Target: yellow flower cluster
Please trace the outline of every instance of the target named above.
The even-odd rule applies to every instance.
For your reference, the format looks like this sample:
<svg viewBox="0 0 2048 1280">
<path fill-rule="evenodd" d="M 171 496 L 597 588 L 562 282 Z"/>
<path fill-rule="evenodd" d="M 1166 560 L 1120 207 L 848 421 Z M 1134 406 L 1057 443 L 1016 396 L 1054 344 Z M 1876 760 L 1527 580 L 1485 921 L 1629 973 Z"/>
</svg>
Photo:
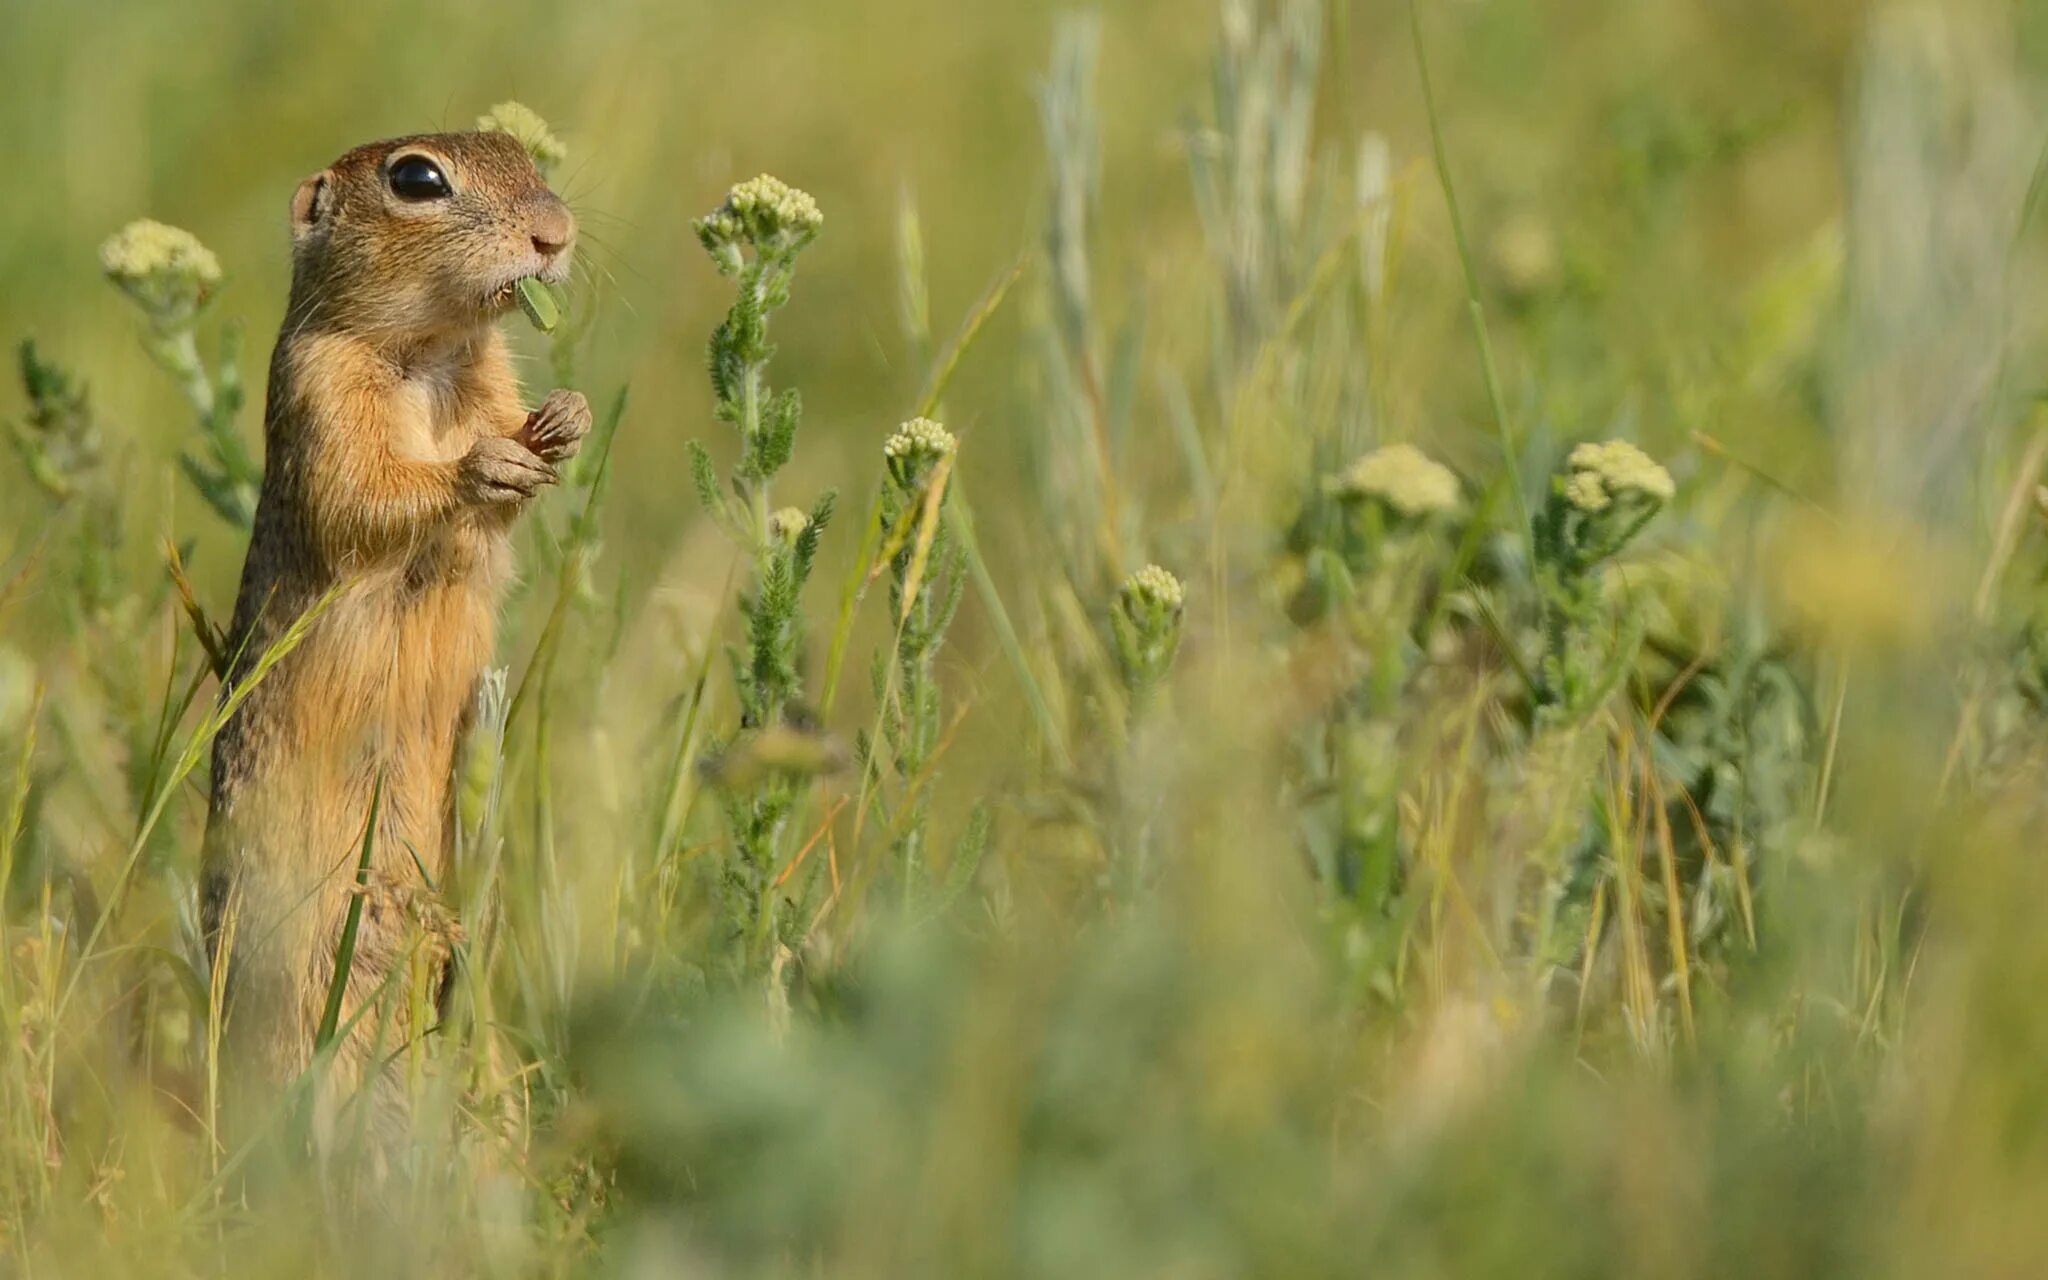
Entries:
<svg viewBox="0 0 2048 1280">
<path fill-rule="evenodd" d="M 127 288 L 162 283 L 188 285 L 202 292 L 220 283 L 221 270 L 217 257 L 188 231 L 144 218 L 131 223 L 101 244 L 100 263 L 107 276 Z"/>
<path fill-rule="evenodd" d="M 1338 477 L 1335 488 L 1342 495 L 1378 498 L 1399 514 L 1416 518 L 1454 510 L 1459 500 L 1459 483 L 1454 473 L 1410 444 L 1393 444 L 1376 449 L 1357 460 Z"/>
<path fill-rule="evenodd" d="M 1574 448 L 1568 458 L 1568 475 L 1565 482 L 1565 499 L 1588 514 L 1606 509 L 1618 495 L 1638 494 L 1660 504 L 1673 498 L 1676 486 L 1669 472 L 1635 445 L 1615 439 L 1604 443 L 1583 443 Z"/>
</svg>

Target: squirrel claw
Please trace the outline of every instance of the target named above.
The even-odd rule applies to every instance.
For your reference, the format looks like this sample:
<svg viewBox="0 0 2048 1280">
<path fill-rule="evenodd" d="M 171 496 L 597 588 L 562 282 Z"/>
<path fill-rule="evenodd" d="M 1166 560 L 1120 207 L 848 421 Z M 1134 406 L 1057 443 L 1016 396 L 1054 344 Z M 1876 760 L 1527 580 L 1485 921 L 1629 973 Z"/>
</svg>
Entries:
<svg viewBox="0 0 2048 1280">
<path fill-rule="evenodd" d="M 549 393 L 540 406 L 530 414 L 517 439 L 535 454 L 549 463 L 562 462 L 574 457 L 592 426 L 592 416 L 587 400 L 580 392 L 558 389 Z"/>
<path fill-rule="evenodd" d="M 459 479 L 464 499 L 472 504 L 490 505 L 520 502 L 532 497 L 541 487 L 555 482 L 558 473 L 552 465 L 515 438 L 487 437 L 477 441 L 461 461 Z"/>
</svg>

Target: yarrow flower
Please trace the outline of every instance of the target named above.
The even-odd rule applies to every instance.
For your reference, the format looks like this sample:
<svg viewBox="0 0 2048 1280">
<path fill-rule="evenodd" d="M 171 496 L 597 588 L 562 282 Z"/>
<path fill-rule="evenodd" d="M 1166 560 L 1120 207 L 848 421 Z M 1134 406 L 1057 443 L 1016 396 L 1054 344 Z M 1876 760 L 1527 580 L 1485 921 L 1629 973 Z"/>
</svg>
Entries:
<svg viewBox="0 0 2048 1280">
<path fill-rule="evenodd" d="M 884 457 L 897 458 L 922 453 L 935 457 L 948 456 L 958 448 L 956 438 L 939 423 L 928 418 L 917 418 L 904 423 L 884 444 Z"/>
<path fill-rule="evenodd" d="M 547 175 L 567 158 L 568 148 L 552 131 L 543 117 L 519 101 L 507 101 L 494 106 L 476 121 L 478 131 L 507 133 L 520 142 L 543 175 Z"/>
<path fill-rule="evenodd" d="M 1156 564 L 1149 564 L 1129 576 L 1121 590 L 1127 605 L 1142 609 L 1177 613 L 1184 607 L 1185 589 L 1181 581 L 1171 572 Z"/>
<path fill-rule="evenodd" d="M 1675 485 L 1669 471 L 1634 445 L 1617 439 L 1604 443 L 1582 443 L 1573 449 L 1567 460 L 1569 474 L 1564 481 L 1564 497 L 1575 507 L 1589 513 L 1603 511 L 1618 497 L 1635 494 L 1661 505 L 1675 495 Z"/>
<path fill-rule="evenodd" d="M 809 515 L 801 509 L 793 506 L 777 510 L 769 516 L 769 533 L 776 539 L 792 545 L 810 524 Z"/>
<path fill-rule="evenodd" d="M 1567 499 L 1572 505 L 1586 512 L 1597 512 L 1606 508 L 1611 502 L 1601 478 L 1594 472 L 1578 472 L 1571 475 L 1565 482 L 1564 492 Z"/>
<path fill-rule="evenodd" d="M 1381 447 L 1361 457 L 1337 477 L 1333 487 L 1340 496 L 1376 498 L 1400 515 L 1418 518 L 1452 511 L 1460 500 L 1457 475 L 1410 444 L 1395 444 Z"/>
<path fill-rule="evenodd" d="M 921 417 L 906 422 L 884 442 L 883 452 L 891 476 L 905 489 L 915 489 L 921 485 L 926 474 L 941 459 L 952 456 L 957 451 L 957 439 L 941 423 Z"/>
<path fill-rule="evenodd" d="M 175 379 L 196 415 L 205 446 L 204 452 L 183 454 L 184 469 L 208 504 L 227 520 L 246 529 L 251 525 L 262 468 L 251 459 L 235 419 L 244 399 L 234 325 L 222 335 L 215 360 L 210 363 L 200 355 L 197 339 L 199 315 L 223 278 L 220 262 L 194 235 L 182 229 L 145 219 L 132 222 L 101 243 L 100 260 L 106 278 L 138 305 L 148 322 L 142 343 L 155 362 Z"/>
<path fill-rule="evenodd" d="M 787 255 L 809 243 L 822 226 L 822 214 L 814 198 L 768 174 L 732 186 L 721 206 L 692 224 L 702 244 L 728 272 L 738 270 L 738 249 L 748 244 L 759 254 Z"/>
<path fill-rule="evenodd" d="M 1127 688 L 1138 703 L 1144 704 L 1171 669 L 1178 648 L 1185 600 L 1184 585 L 1175 575 L 1157 564 L 1149 564 L 1129 576 L 1122 585 L 1111 620 L 1115 651 Z"/>
<path fill-rule="evenodd" d="M 109 276 L 118 281 L 140 280 L 161 274 L 183 275 L 204 286 L 218 284 L 222 273 L 216 256 L 188 231 L 147 219 L 134 221 L 102 243 L 100 254 L 102 267 Z"/>
<path fill-rule="evenodd" d="M 218 258 L 190 232 L 145 218 L 131 223 L 102 243 L 99 256 L 104 273 L 162 325 L 189 320 L 223 278 Z"/>
<path fill-rule="evenodd" d="M 771 175 L 764 174 L 731 188 L 727 203 L 738 216 L 763 226 L 814 232 L 822 226 L 822 214 L 814 199 L 802 190 L 791 187 Z"/>
<path fill-rule="evenodd" d="M 1631 632 L 1619 627 L 1614 604 L 1603 592 L 1601 567 L 1631 543 L 1676 493 L 1670 473 L 1633 444 L 1616 440 L 1573 447 L 1531 529 L 1534 573 L 1543 600 L 1545 646 L 1536 670 L 1539 713 L 1547 724 L 1581 716 L 1609 696 L 1624 679 L 1640 636 L 1616 643 L 1608 637 Z"/>
</svg>

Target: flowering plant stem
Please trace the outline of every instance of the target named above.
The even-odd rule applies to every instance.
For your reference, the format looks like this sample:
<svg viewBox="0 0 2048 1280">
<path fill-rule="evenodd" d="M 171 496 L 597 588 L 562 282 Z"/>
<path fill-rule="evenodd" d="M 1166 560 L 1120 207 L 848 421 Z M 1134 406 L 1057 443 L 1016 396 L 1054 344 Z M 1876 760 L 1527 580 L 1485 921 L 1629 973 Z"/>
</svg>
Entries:
<svg viewBox="0 0 2048 1280">
<path fill-rule="evenodd" d="M 883 549 L 889 566 L 891 613 L 896 622 L 891 653 L 877 656 L 874 681 L 882 738 L 890 757 L 890 766 L 902 787 L 902 811 L 894 817 L 895 845 L 903 905 L 914 912 L 924 908 L 932 887 L 927 838 L 931 773 L 940 744 L 942 703 L 935 667 L 937 654 L 962 598 L 966 581 L 943 517 L 956 440 L 937 423 L 921 417 L 906 424 L 883 445 L 887 467 L 878 510 L 888 539 Z"/>
<path fill-rule="evenodd" d="M 722 274 L 735 281 L 735 301 L 711 339 L 708 362 L 718 418 L 737 428 L 741 449 L 725 494 L 707 450 L 693 441 L 690 452 L 694 484 L 707 510 L 752 560 L 751 583 L 738 602 L 746 623 L 745 651 L 731 654 L 740 711 L 740 729 L 726 749 L 761 766 L 731 769 L 723 784 L 734 849 L 720 879 L 726 926 L 742 946 L 742 968 L 757 973 L 771 968 L 778 950 L 798 940 L 780 917 L 778 888 L 782 838 L 788 818 L 804 792 L 805 770 L 793 766 L 782 737 L 803 728 L 791 723 L 793 704 L 802 689 L 799 665 L 803 639 L 799 600 L 834 502 L 829 491 L 809 510 L 771 510 L 771 480 L 791 456 L 802 405 L 795 390 L 772 391 L 766 378 L 774 350 L 767 340 L 769 316 L 788 302 L 796 259 L 817 233 L 822 217 L 809 196 L 766 176 L 735 186 L 721 206 L 695 224 L 700 241 Z"/>
<path fill-rule="evenodd" d="M 1544 652 L 1538 668 L 1537 693 L 1541 719 L 1550 725 L 1575 720 L 1603 703 L 1625 678 L 1640 640 L 1641 620 L 1632 612 L 1625 615 L 1619 640 L 1603 646 L 1600 635 L 1612 628 L 1602 601 L 1600 567 L 1632 541 L 1673 495 L 1670 473 L 1629 444 L 1615 441 L 1576 447 L 1533 526 L 1535 556 L 1534 573 L 1543 623 Z"/>
<path fill-rule="evenodd" d="M 100 255 L 104 274 L 140 308 L 147 324 L 143 343 L 150 357 L 174 378 L 197 416 L 206 454 L 184 453 L 179 461 L 204 500 L 224 519 L 244 529 L 251 527 L 262 475 L 235 423 L 245 399 L 240 366 L 241 328 L 231 322 L 221 334 L 215 367 L 211 369 L 198 351 L 196 326 L 222 279 L 218 259 L 187 231 L 143 219 L 124 228 L 102 244 Z"/>
</svg>

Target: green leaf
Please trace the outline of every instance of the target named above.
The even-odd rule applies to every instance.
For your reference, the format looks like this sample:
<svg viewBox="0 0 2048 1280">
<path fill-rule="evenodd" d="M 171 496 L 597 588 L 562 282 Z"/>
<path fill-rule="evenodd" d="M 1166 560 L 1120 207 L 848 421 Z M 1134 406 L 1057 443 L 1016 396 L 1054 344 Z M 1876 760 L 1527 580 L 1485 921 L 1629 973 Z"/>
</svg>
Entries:
<svg viewBox="0 0 2048 1280">
<path fill-rule="evenodd" d="M 518 281 L 515 287 L 519 303 L 533 325 L 544 334 L 552 334 L 559 322 L 561 308 L 559 298 L 553 287 L 535 277 L 525 277 Z"/>
<path fill-rule="evenodd" d="M 708 452 L 700 442 L 693 440 L 687 442 L 686 449 L 688 453 L 693 484 L 700 502 L 708 513 L 717 516 L 723 514 L 724 502 L 713 462 Z"/>
<path fill-rule="evenodd" d="M 798 535 L 793 553 L 797 582 L 799 586 L 808 580 L 822 534 L 829 525 L 836 503 L 836 490 L 827 490 L 815 503 L 804 528 Z"/>
<path fill-rule="evenodd" d="M 989 847 L 992 823 L 986 804 L 977 804 L 971 813 L 942 887 L 931 912 L 936 916 L 949 912 L 971 885 Z"/>
<path fill-rule="evenodd" d="M 245 490 L 238 488 L 230 478 L 188 452 L 178 455 L 181 469 L 207 503 L 220 517 L 239 528 L 248 529 L 253 525 L 253 507 Z"/>
<path fill-rule="evenodd" d="M 771 477 L 788 462 L 793 453 L 793 446 L 801 411 L 801 400 L 798 392 L 792 389 L 781 392 L 772 399 L 766 409 L 762 432 L 755 454 L 754 464 L 758 475 Z"/>
</svg>

